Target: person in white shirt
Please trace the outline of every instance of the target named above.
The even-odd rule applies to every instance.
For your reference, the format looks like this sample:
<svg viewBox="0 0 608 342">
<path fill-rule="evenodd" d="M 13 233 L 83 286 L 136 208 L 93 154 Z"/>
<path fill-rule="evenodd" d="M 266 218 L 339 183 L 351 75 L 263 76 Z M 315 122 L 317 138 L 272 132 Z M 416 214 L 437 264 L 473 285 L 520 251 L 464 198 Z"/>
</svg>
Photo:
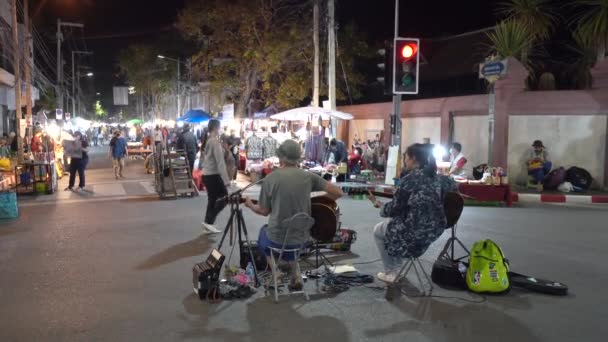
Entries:
<svg viewBox="0 0 608 342">
<path fill-rule="evenodd" d="M 467 160 L 462 151 L 462 146 L 459 142 L 454 142 L 450 149 L 450 163 L 449 176 L 456 177 L 469 178 L 471 173 L 468 171 L 467 164 Z"/>
</svg>

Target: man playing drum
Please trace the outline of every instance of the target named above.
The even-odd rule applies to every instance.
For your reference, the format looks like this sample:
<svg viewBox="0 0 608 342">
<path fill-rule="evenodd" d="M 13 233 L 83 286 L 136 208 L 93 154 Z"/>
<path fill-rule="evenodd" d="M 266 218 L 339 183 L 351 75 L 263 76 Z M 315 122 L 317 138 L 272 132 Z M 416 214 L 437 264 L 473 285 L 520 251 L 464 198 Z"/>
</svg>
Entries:
<svg viewBox="0 0 608 342">
<path fill-rule="evenodd" d="M 319 176 L 297 168 L 301 155 L 299 144 L 292 140 L 285 140 L 277 150 L 277 155 L 280 161 L 280 168 L 268 175 L 263 181 L 258 204 L 254 204 L 250 198 L 246 198 L 245 205 L 257 214 L 264 216 L 269 216 L 268 224 L 261 228 L 258 240 L 258 245 L 264 252 L 269 262 L 270 251 L 267 247 L 281 248 L 284 240 L 287 227 L 282 227 L 281 222 L 299 213 L 311 214 L 311 201 L 310 196 L 312 192 L 325 191 L 328 197 L 335 200 L 342 196 L 342 191 L 336 186 L 328 182 Z M 283 255 L 284 259 L 290 262 L 292 272 L 290 286 L 291 290 L 302 290 L 302 275 L 297 273 L 297 268 L 292 266 L 296 261 L 293 254 L 287 253 Z M 308 236 L 309 232 L 302 234 L 291 232 L 286 241 L 286 248 L 299 248 L 302 242 L 293 240 L 289 236 Z"/>
</svg>

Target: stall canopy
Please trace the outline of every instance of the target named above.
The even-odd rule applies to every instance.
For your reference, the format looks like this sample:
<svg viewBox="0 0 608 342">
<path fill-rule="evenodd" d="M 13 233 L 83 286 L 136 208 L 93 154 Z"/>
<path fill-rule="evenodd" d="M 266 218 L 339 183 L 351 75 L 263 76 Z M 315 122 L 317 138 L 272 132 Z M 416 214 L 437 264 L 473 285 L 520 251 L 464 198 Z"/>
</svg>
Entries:
<svg viewBox="0 0 608 342">
<path fill-rule="evenodd" d="M 277 109 L 276 105 L 273 104 L 259 112 L 254 113 L 254 119 L 266 119 L 278 113 L 278 109 Z"/>
<path fill-rule="evenodd" d="M 133 125 L 142 124 L 143 122 L 143 120 L 139 119 L 133 119 L 126 122 L 127 125 Z"/>
<path fill-rule="evenodd" d="M 310 107 L 301 107 L 292 109 L 279 113 L 270 116 L 273 119 L 285 121 L 304 121 L 309 120 L 320 116 L 323 120 L 328 120 L 332 118 L 344 120 L 350 120 L 354 117 L 350 114 L 338 111 L 326 109 L 319 107 L 308 106 Z"/>
<path fill-rule="evenodd" d="M 202 110 L 196 109 L 192 109 L 194 110 L 189 110 L 185 115 L 177 119 L 178 122 L 193 123 L 200 123 L 205 122 L 212 118 L 212 116 L 208 113 Z"/>
</svg>

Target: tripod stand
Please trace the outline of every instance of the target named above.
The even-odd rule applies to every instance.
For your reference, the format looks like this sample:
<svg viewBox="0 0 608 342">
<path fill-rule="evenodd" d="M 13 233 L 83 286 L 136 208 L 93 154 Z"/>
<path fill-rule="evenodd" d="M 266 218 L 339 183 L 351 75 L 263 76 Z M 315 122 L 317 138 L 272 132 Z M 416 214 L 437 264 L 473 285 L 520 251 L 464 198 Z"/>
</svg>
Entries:
<svg viewBox="0 0 608 342">
<path fill-rule="evenodd" d="M 235 227 L 237 229 L 239 248 L 243 247 L 243 241 L 247 241 L 247 251 L 254 270 L 254 284 L 256 288 L 260 286 L 257 269 L 247 230 L 240 205 L 243 200 L 242 195 L 245 190 L 250 186 L 258 183 L 253 183 L 248 186 L 233 193 L 219 200 L 220 201 L 225 201 L 229 203 L 231 212 L 230 217 L 227 223 L 218 247 L 218 250 L 220 250 L 229 231 Z M 242 239 L 244 235 L 245 240 Z"/>
</svg>

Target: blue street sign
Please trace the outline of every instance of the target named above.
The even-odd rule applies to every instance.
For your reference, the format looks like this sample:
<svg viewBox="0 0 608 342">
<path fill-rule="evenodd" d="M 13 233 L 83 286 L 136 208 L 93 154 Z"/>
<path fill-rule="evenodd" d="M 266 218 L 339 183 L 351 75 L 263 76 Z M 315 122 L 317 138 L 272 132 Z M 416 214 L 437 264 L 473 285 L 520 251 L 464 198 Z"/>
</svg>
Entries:
<svg viewBox="0 0 608 342">
<path fill-rule="evenodd" d="M 489 62 L 484 64 L 481 68 L 480 73 L 482 77 L 497 76 L 501 76 L 505 74 L 506 70 L 506 66 L 504 62 L 502 61 L 495 61 L 493 62 Z"/>
</svg>

